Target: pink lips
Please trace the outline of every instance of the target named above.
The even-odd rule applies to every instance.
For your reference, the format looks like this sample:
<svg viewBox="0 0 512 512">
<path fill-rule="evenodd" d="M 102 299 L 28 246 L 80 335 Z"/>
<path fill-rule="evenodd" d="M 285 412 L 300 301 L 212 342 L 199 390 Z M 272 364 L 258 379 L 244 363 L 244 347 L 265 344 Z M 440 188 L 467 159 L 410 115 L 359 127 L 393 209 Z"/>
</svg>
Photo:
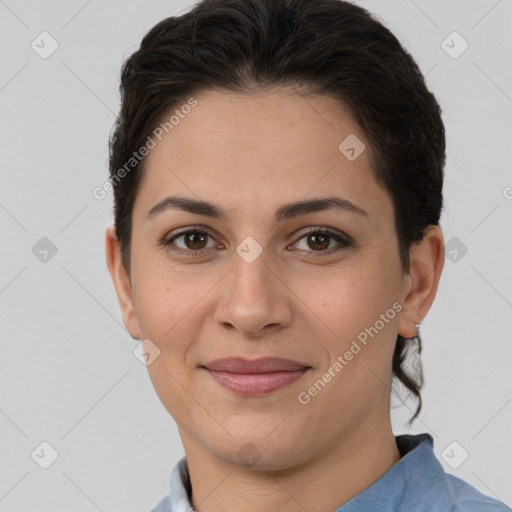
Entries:
<svg viewBox="0 0 512 512">
<path fill-rule="evenodd" d="M 301 363 L 287 359 L 268 357 L 261 358 L 254 360 L 249 360 L 239 357 L 231 357 L 216 360 L 204 365 L 209 374 L 222 386 L 238 394 L 249 395 L 257 395 L 266 394 L 289 385 L 296 381 L 308 371 L 311 367 Z"/>
</svg>

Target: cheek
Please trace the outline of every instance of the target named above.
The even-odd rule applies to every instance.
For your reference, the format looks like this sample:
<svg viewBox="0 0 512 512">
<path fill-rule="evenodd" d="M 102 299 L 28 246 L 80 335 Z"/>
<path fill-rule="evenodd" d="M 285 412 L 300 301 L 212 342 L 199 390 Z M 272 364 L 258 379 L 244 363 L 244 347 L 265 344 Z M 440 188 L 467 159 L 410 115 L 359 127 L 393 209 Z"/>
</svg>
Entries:
<svg viewBox="0 0 512 512">
<path fill-rule="evenodd" d="M 399 289 L 397 284 L 398 274 L 391 264 L 387 269 L 385 259 L 381 258 L 380 264 L 377 259 L 363 268 L 340 271 L 322 277 L 297 279 L 294 289 L 298 296 L 307 296 L 304 312 L 311 321 L 317 334 L 315 343 L 323 345 L 326 355 L 322 371 L 327 371 L 331 365 L 341 357 L 342 370 L 330 369 L 336 376 L 329 387 L 336 402 L 343 402 L 346 408 L 358 407 L 351 401 L 355 396 L 368 400 L 380 390 L 382 384 L 379 379 L 388 380 L 396 337 L 397 312 L 392 306 L 398 307 Z"/>
<path fill-rule="evenodd" d="M 295 278 L 290 287 L 306 306 L 305 312 L 309 311 L 308 316 L 317 323 L 318 327 L 337 339 L 346 340 L 355 336 L 361 331 L 373 324 L 379 319 L 379 315 L 384 313 L 389 309 L 399 296 L 399 288 L 390 276 L 390 271 L 386 271 L 382 268 L 376 268 L 376 264 L 365 268 L 351 269 L 326 272 L 309 276 L 301 275 Z"/>
<path fill-rule="evenodd" d="M 180 345 L 186 344 L 188 337 L 182 333 L 185 324 L 194 327 L 195 324 L 188 320 L 200 305 L 201 299 L 211 287 L 206 279 L 197 281 L 188 278 L 186 273 L 180 270 L 179 265 L 168 269 L 166 265 L 148 264 L 146 265 L 134 265 L 134 303 L 142 334 L 146 338 L 150 339 L 159 346 L 160 350 L 166 350 L 172 341 L 173 351 L 180 352 Z"/>
<path fill-rule="evenodd" d="M 199 338 L 204 321 L 200 318 L 204 313 L 205 301 L 201 299 L 208 293 L 215 281 L 210 283 L 208 278 L 192 282 L 178 266 L 167 268 L 163 265 L 151 265 L 138 273 L 138 284 L 134 297 L 136 312 L 143 337 L 148 338 L 159 348 L 161 354 L 146 368 L 154 388 L 160 400 L 171 416 L 180 424 L 190 421 L 189 415 L 201 414 L 191 406 L 191 398 L 198 395 L 190 376 L 192 361 L 189 353 L 194 341 Z"/>
</svg>

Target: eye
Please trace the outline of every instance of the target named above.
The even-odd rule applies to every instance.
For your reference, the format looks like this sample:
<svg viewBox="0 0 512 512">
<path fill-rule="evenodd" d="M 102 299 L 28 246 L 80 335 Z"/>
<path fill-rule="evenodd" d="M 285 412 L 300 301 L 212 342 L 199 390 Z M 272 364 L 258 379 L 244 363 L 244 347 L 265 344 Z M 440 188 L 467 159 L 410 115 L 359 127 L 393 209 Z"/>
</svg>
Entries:
<svg viewBox="0 0 512 512">
<path fill-rule="evenodd" d="M 167 247 L 171 250 L 179 254 L 194 255 L 202 252 L 202 251 L 216 246 L 212 238 L 208 232 L 195 228 L 197 229 L 188 229 L 176 234 L 169 239 L 163 242 L 163 245 Z M 212 243 L 208 246 L 209 238 Z M 176 242 L 182 240 L 178 243 Z"/>
<path fill-rule="evenodd" d="M 329 230 L 317 228 L 311 228 L 294 244 L 295 246 L 299 245 L 301 241 L 304 241 L 302 248 L 300 246 L 298 250 L 304 250 L 307 252 L 313 252 L 330 253 L 339 251 L 347 247 L 351 247 L 352 244 L 349 238 Z M 338 245 L 333 247 L 331 245 L 334 240 Z"/>
<path fill-rule="evenodd" d="M 291 246 L 293 250 L 298 250 L 313 253 L 329 254 L 353 246 L 350 238 L 329 230 L 313 227 L 306 232 Z M 196 228 L 189 228 L 178 233 L 168 239 L 163 241 L 161 245 L 166 247 L 175 253 L 190 256 L 198 255 L 205 251 L 216 247 L 221 248 L 207 231 Z"/>
</svg>

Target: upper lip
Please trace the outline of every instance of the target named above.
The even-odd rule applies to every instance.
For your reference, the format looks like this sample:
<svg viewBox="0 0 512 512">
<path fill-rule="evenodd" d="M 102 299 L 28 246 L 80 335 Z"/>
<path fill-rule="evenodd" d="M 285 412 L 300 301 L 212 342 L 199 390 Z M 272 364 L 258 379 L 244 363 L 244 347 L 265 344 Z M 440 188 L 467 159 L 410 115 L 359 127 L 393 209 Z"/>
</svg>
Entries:
<svg viewBox="0 0 512 512">
<path fill-rule="evenodd" d="M 293 360 L 273 357 L 266 357 L 250 360 L 240 357 L 226 357 L 209 362 L 203 366 L 212 371 L 223 371 L 233 373 L 250 374 L 267 373 L 281 371 L 295 371 L 309 368 L 309 366 Z"/>
</svg>

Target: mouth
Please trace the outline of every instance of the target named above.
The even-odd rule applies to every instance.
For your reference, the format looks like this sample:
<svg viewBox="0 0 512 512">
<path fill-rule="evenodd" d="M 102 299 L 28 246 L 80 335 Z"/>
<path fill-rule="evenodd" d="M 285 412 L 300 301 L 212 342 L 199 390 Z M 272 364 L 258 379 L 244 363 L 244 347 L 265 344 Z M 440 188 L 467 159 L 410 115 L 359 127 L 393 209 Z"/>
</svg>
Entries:
<svg viewBox="0 0 512 512">
<path fill-rule="evenodd" d="M 264 395 L 293 384 L 312 368 L 308 365 L 287 359 L 268 357 L 251 360 L 239 357 L 231 357 L 213 361 L 201 367 L 221 386 L 237 394 L 246 395 Z"/>
</svg>

